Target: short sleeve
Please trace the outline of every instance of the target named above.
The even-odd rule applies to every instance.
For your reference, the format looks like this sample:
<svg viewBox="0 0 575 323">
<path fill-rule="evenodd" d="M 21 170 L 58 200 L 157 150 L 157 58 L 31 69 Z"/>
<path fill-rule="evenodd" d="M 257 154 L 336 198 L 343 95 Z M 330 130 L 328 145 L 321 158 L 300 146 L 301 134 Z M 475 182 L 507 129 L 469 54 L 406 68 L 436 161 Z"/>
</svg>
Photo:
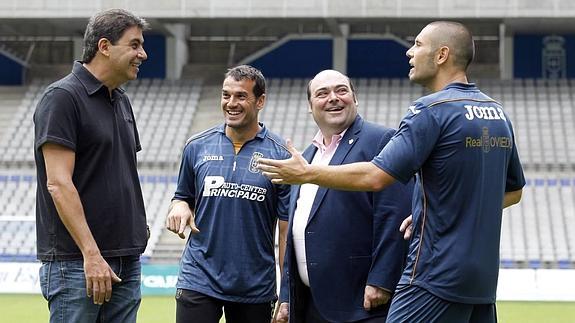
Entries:
<svg viewBox="0 0 575 323">
<path fill-rule="evenodd" d="M 186 201 L 192 209 L 195 204 L 195 198 L 196 194 L 195 185 L 194 158 L 194 151 L 192 143 L 188 143 L 184 149 L 183 155 L 180 167 L 178 179 L 177 188 L 174 197 L 174 199 Z"/>
<path fill-rule="evenodd" d="M 423 165 L 433 150 L 440 135 L 440 128 L 436 118 L 431 109 L 427 108 L 418 109 L 415 106 L 408 115 L 401 121 L 399 129 L 389 142 L 378 155 L 371 161 L 377 166 L 404 184 L 408 182 L 412 177 Z"/>
<path fill-rule="evenodd" d="M 138 152 L 142 150 L 141 142 L 140 141 L 139 134 L 136 123 L 136 119 L 134 115 L 132 106 L 129 100 L 126 95 L 126 99 L 128 103 L 128 105 L 133 122 L 133 129 L 135 138 L 136 150 Z"/>
<path fill-rule="evenodd" d="M 513 142 L 513 146 L 508 166 L 505 191 L 510 192 L 515 191 L 521 189 L 525 185 L 525 181 L 524 174 L 522 167 L 516 147 L 515 142 Z"/>
<path fill-rule="evenodd" d="M 277 193 L 278 195 L 277 202 L 278 200 L 277 209 L 278 220 L 289 221 L 289 202 L 290 196 L 291 186 L 287 185 L 277 185 Z"/>
<path fill-rule="evenodd" d="M 291 185 L 276 185 L 277 203 L 277 216 L 279 220 L 288 221 L 289 219 L 289 201 L 291 193 Z M 286 150 L 283 155 L 283 159 L 289 159 L 291 156 Z"/>
<path fill-rule="evenodd" d="M 38 104 L 34 115 L 35 131 L 35 149 L 39 149 L 44 144 L 49 142 L 61 145 L 76 151 L 79 118 L 77 114 L 76 106 L 75 102 L 70 93 L 62 89 L 56 88 L 52 88 L 46 92 Z"/>
</svg>

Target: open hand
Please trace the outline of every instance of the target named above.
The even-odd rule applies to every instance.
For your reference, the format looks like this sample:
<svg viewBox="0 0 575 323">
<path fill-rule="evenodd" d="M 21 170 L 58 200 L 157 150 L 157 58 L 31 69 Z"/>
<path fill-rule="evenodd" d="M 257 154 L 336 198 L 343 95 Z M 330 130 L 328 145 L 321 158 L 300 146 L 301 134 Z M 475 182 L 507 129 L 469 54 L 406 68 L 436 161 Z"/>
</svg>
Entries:
<svg viewBox="0 0 575 323">
<path fill-rule="evenodd" d="M 257 168 L 261 170 L 263 175 L 264 175 L 271 179 L 272 183 L 279 184 L 301 184 L 306 183 L 306 174 L 308 163 L 302 156 L 300 152 L 293 146 L 292 142 L 288 138 L 287 143 L 287 147 L 292 157 L 284 160 L 277 160 L 262 158 L 258 159 L 258 164 Z"/>
</svg>

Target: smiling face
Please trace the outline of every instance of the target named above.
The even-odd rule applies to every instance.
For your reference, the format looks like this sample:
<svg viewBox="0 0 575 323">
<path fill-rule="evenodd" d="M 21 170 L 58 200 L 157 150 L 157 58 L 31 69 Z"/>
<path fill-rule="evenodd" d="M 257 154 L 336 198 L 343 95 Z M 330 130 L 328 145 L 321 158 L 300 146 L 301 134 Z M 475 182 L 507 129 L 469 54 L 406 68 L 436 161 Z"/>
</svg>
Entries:
<svg viewBox="0 0 575 323">
<path fill-rule="evenodd" d="M 428 87 L 433 83 L 438 71 L 438 67 L 435 63 L 436 45 L 434 44 L 433 33 L 436 27 L 428 25 L 419 33 L 415 40 L 414 45 L 405 53 L 409 58 L 409 63 L 411 67 L 409 74 L 409 79 L 413 82 Z"/>
<path fill-rule="evenodd" d="M 349 80 L 345 75 L 333 70 L 325 70 L 316 75 L 309 85 L 310 96 L 309 103 L 310 111 L 315 121 L 325 138 L 331 138 L 332 135 L 338 134 L 349 127 L 353 122 L 357 114 L 357 101 Z"/>
<path fill-rule="evenodd" d="M 224 116 L 226 125 L 236 131 L 240 132 L 244 130 L 249 132 L 258 129 L 258 113 L 263 108 L 265 101 L 265 93 L 257 98 L 253 92 L 255 81 L 248 79 L 235 80 L 233 77 L 227 77 L 223 83 L 221 99 L 221 106 Z"/>
<path fill-rule="evenodd" d="M 110 56 L 109 63 L 112 70 L 112 74 L 117 84 L 121 84 L 127 81 L 136 79 L 139 71 L 140 64 L 147 59 L 147 55 L 143 47 L 144 39 L 142 34 L 142 30 L 139 27 L 135 26 L 125 30 L 121 38 L 116 43 L 109 46 L 109 52 Z"/>
</svg>

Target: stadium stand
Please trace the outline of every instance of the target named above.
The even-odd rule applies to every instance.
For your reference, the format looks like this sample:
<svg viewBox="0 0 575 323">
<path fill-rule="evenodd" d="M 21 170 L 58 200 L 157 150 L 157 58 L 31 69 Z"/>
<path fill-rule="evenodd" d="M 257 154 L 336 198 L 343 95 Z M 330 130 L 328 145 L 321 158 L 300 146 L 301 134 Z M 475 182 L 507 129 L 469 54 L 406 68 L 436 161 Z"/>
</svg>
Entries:
<svg viewBox="0 0 575 323">
<path fill-rule="evenodd" d="M 513 267 L 517 265 L 535 268 L 548 268 L 552 267 L 567 268 L 572 265 L 575 248 L 573 236 L 575 228 L 574 197 L 574 178 L 564 177 L 554 177 L 547 174 L 540 174 L 535 177 L 528 178 L 527 185 L 524 190 L 523 202 L 516 207 L 505 210 L 503 218 L 501 250 L 502 264 Z"/>
<path fill-rule="evenodd" d="M 0 260 L 23 260 L 30 261 L 35 259 L 35 246 L 36 242 L 35 229 L 35 196 L 37 183 L 35 175 L 28 175 L 4 173 L 0 173 Z M 175 189 L 176 177 L 167 175 L 141 175 L 140 178 L 151 235 L 144 257 L 149 259 L 153 254 L 153 250 L 164 227 L 164 218 L 167 207 L 167 203 L 171 198 Z"/>
<path fill-rule="evenodd" d="M 518 146 L 528 179 L 521 204 L 504 210 L 501 247 L 501 266 L 511 268 L 575 268 L 575 143 L 569 140 L 574 134 L 573 92 L 575 83 L 571 80 L 542 80 L 538 79 L 494 80 L 478 79 L 479 83 L 486 93 L 501 101 L 514 123 Z M 126 88 L 132 99 L 144 149 L 138 156 L 141 168 L 141 181 L 152 235 L 144 257 L 156 262 L 176 263 L 183 245 L 174 235 L 163 230 L 167 205 L 174 191 L 180 152 L 185 141 L 191 134 L 192 124 L 205 86 L 199 80 L 178 80 L 142 79 L 130 83 Z M 39 80 L 27 86 L 20 103 L 7 119 L 11 120 L 4 130 L 0 150 L 0 259 L 33 260 L 35 256 L 34 207 L 36 181 L 33 169 L 32 142 L 32 113 L 47 81 Z M 274 78 L 269 80 L 266 106 L 260 118 L 271 129 L 286 138 L 292 138 L 296 147 L 303 150 L 317 129 L 308 111 L 306 92 L 307 80 L 302 78 Z M 411 84 L 405 79 L 361 79 L 354 79 L 360 105 L 360 112 L 366 119 L 390 126 L 397 127 L 410 102 L 425 93 L 421 87 Z M 217 109 L 210 108 L 216 116 L 222 113 Z M 213 97 L 215 87 L 206 92 Z M 202 129 L 201 124 L 194 127 Z"/>
<path fill-rule="evenodd" d="M 142 146 L 148 149 L 143 150 L 139 160 L 145 167 L 161 165 L 167 165 L 172 166 L 178 159 L 183 143 L 182 138 L 185 138 L 190 128 L 192 120 L 199 98 L 202 85 L 201 81 L 191 80 L 174 81 L 158 79 L 134 80 L 125 87 L 131 98 L 140 131 L 140 138 Z M 25 92 L 24 97 L 4 130 L 4 139 L 0 144 L 0 164 L 8 166 L 12 164 L 33 166 L 34 161 L 33 150 L 33 114 L 36 106 L 43 92 L 49 81 L 41 80 L 32 83 Z"/>
<path fill-rule="evenodd" d="M 571 94 L 575 89 L 568 80 L 557 81 L 525 79 L 509 80 L 480 80 L 476 81 L 484 92 L 501 102 L 514 124 L 517 144 L 520 150 L 522 161 L 528 170 L 539 171 L 552 171 L 575 170 L 575 142 L 569 140 L 575 133 L 574 105 Z M 317 129 L 310 117 L 303 118 L 308 108 L 305 94 L 307 83 L 302 79 L 271 79 L 267 105 L 260 115 L 270 128 L 288 138 L 293 138 L 296 148 L 304 148 Z M 407 79 L 355 79 L 360 105 L 359 112 L 368 120 L 397 128 L 409 104 L 426 92 L 419 86 L 411 84 Z"/>
<path fill-rule="evenodd" d="M 176 179 L 173 175 L 179 164 L 179 156 L 189 132 L 203 83 L 198 80 L 171 81 L 160 79 L 144 79 L 134 81 L 126 87 L 126 91 L 130 92 L 140 132 L 141 143 L 144 148 L 138 156 L 141 173 L 141 183 L 150 227 L 152 234 L 144 257 L 149 259 L 162 232 L 167 204 L 174 192 Z M 35 260 L 35 204 L 36 178 L 34 173 L 33 138 L 33 115 L 36 105 L 49 81 L 42 79 L 33 82 L 24 88 L 17 109 L 3 109 L 3 118 L 7 120 L 2 136 L 0 147 L 0 230 L 2 234 L 0 242 L 0 260 Z"/>
<path fill-rule="evenodd" d="M 130 94 L 140 133 L 141 147 L 146 147 L 139 158 L 139 162 L 153 166 L 158 165 L 170 165 L 177 164 L 184 143 L 192 123 L 192 119 L 199 100 L 201 89 L 201 81 L 193 80 L 174 81 L 157 79 L 142 79 L 127 84 L 126 89 Z"/>
</svg>

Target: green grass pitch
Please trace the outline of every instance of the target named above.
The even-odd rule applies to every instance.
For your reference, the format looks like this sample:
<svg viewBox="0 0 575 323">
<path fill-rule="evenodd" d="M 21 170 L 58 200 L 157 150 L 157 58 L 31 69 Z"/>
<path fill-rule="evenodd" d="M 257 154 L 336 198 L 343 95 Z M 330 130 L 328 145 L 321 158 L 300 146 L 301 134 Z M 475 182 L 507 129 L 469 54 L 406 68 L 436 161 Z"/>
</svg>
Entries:
<svg viewBox="0 0 575 323">
<path fill-rule="evenodd" d="M 498 315 L 500 323 L 541 323 L 545 322 L 554 323 L 571 323 L 575 322 L 575 302 L 498 302 Z M 43 298 L 39 295 L 22 295 L 0 294 L 0 303 L 2 307 L 1 322 L 8 322 L 31 323 L 48 322 L 48 314 L 47 305 Z M 144 296 L 138 315 L 138 323 L 175 322 L 175 299 L 171 296 Z M 222 318 L 221 322 L 225 322 Z"/>
</svg>

